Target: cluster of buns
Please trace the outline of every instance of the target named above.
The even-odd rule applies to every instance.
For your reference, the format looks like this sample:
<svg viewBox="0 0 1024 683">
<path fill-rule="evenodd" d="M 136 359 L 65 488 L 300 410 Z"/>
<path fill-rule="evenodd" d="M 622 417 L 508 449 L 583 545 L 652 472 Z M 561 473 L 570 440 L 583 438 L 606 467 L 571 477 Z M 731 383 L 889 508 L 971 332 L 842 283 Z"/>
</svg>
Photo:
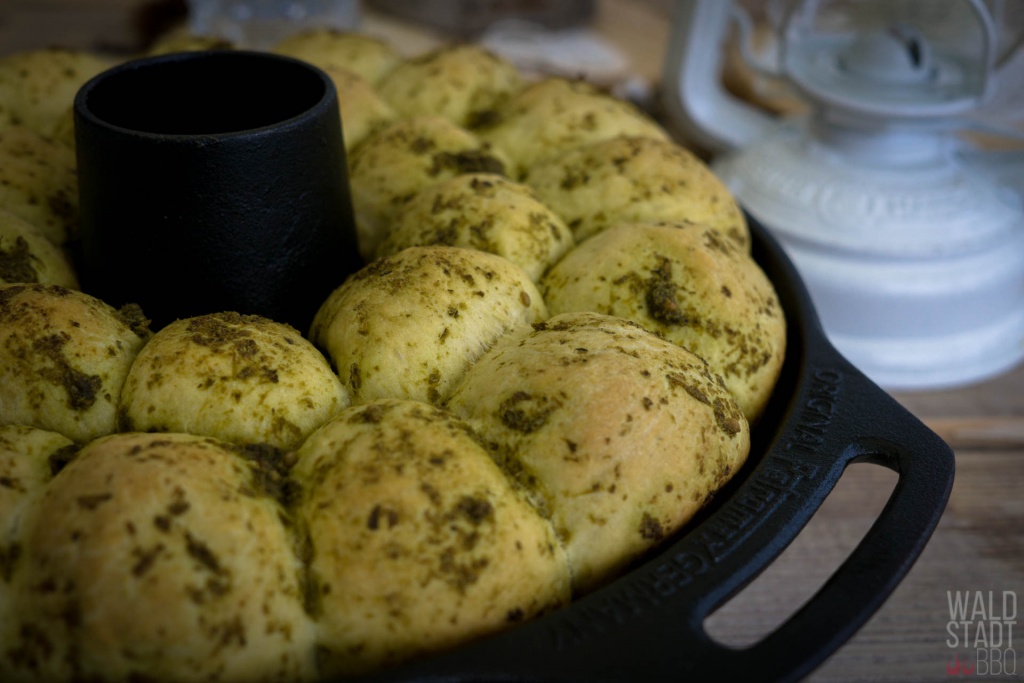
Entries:
<svg viewBox="0 0 1024 683">
<path fill-rule="evenodd" d="M 475 46 L 461 45 L 406 59 L 382 39 L 320 30 L 289 38 L 276 51 L 319 65 L 338 85 L 360 249 L 366 264 L 323 301 L 309 331 L 243 312 L 216 312 L 151 329 L 139 305 L 115 309 L 78 288 L 66 246 L 75 237 L 76 181 L 68 114 L 74 89 L 104 65 L 98 57 L 54 49 L 0 60 L 0 680 L 298 681 L 373 671 L 455 646 L 549 612 L 612 579 L 683 526 L 742 467 L 750 447 L 750 433 L 773 389 L 785 354 L 785 320 L 773 287 L 752 258 L 744 215 L 708 168 L 642 112 L 588 84 L 559 78 L 527 81 L 513 66 Z M 153 53 L 228 46 L 206 38 L 176 36 L 156 46 Z"/>
</svg>

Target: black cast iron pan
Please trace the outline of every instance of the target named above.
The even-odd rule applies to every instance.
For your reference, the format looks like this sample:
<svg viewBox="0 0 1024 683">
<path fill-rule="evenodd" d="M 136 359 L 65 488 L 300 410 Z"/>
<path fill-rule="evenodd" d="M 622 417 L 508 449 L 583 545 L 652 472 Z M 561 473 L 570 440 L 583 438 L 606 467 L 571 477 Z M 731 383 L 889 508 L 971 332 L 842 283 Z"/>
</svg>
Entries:
<svg viewBox="0 0 1024 683">
<path fill-rule="evenodd" d="M 848 640 L 879 608 L 916 561 L 942 514 L 955 476 L 951 448 L 842 357 L 827 340 L 803 284 L 787 256 L 766 230 L 748 215 L 753 237 L 753 255 L 775 285 L 788 318 L 788 356 L 771 402 L 753 433 L 749 462 L 707 508 L 678 535 L 617 580 L 554 613 L 464 647 L 369 678 L 374 681 L 475 682 L 481 681 L 578 682 L 690 681 L 701 680 L 787 681 L 803 678 Z M 714 642 L 703 628 L 704 619 L 759 574 L 791 542 L 829 494 L 849 464 L 866 461 L 897 471 L 899 479 L 887 504 L 863 540 L 814 597 L 782 626 L 751 648 L 735 649 Z"/>
</svg>

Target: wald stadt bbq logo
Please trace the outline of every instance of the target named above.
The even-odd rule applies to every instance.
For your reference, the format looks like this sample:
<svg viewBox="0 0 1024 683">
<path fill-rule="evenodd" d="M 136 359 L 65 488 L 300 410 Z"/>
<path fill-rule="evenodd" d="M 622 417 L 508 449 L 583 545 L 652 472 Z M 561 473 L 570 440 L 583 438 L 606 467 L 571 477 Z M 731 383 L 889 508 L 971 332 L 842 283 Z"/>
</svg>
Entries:
<svg viewBox="0 0 1024 683">
<path fill-rule="evenodd" d="M 946 644 L 953 654 L 947 661 L 946 672 L 951 676 L 1017 676 L 1016 656 L 1014 648 L 1014 630 L 1017 623 L 1017 597 L 1015 591 L 946 591 L 949 610 Z"/>
</svg>

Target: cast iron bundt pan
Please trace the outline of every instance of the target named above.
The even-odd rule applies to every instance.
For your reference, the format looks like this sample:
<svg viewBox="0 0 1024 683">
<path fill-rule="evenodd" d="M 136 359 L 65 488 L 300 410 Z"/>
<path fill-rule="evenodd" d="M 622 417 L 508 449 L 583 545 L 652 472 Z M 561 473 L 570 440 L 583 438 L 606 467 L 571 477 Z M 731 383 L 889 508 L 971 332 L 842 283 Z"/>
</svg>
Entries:
<svg viewBox="0 0 1024 683">
<path fill-rule="evenodd" d="M 710 680 L 789 681 L 805 677 L 843 644 L 875 613 L 911 568 L 930 537 L 945 507 L 954 479 L 954 456 L 948 445 L 854 367 L 827 340 L 802 281 L 783 250 L 761 225 L 749 216 L 755 259 L 773 282 L 788 318 L 788 347 L 784 368 L 767 410 L 752 433 L 751 455 L 743 469 L 685 529 L 618 579 L 554 613 L 458 649 L 364 679 L 368 681 L 451 681 L 610 682 Z M 702 627 L 706 618 L 750 582 L 779 555 L 817 511 L 849 464 L 868 461 L 894 470 L 899 478 L 888 502 L 866 536 L 822 588 L 782 626 L 750 648 L 734 649 L 715 642 Z"/>
</svg>

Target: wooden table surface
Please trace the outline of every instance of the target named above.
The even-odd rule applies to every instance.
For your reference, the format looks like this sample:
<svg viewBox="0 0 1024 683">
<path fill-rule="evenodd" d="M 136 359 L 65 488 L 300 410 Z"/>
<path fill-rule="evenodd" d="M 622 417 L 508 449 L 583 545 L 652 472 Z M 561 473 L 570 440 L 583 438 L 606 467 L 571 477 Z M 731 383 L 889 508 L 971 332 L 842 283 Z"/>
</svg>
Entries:
<svg viewBox="0 0 1024 683">
<path fill-rule="evenodd" d="M 993 656 L 978 663 L 974 645 L 979 635 L 987 635 L 990 645 L 997 645 L 992 629 L 979 634 L 974 624 L 967 640 L 950 647 L 950 597 L 974 597 L 994 595 L 994 610 L 986 618 L 1004 616 L 1000 610 L 1005 592 L 1009 607 L 1024 606 L 1024 366 L 976 385 L 945 391 L 896 393 L 894 397 L 950 443 L 956 454 L 957 476 L 949 503 L 937 529 L 916 565 L 891 597 L 862 630 L 808 678 L 812 681 L 935 681 L 956 679 L 946 671 L 956 656 L 970 656 L 974 676 L 986 680 L 1020 680 L 1024 675 L 1024 627 L 1002 622 L 998 676 Z M 708 620 L 710 634 L 730 644 L 752 643 L 782 621 L 828 577 L 870 526 L 887 499 L 897 476 L 877 466 L 857 465 L 850 468 L 813 520 L 786 552 L 744 592 Z M 139 0 L 4 0 L 0 5 L 0 53 L 58 43 L 75 43 L 74 47 L 133 44 L 126 32 L 138 29 L 138 22 L 126 16 L 144 3 Z M 656 76 L 667 33 L 665 2 L 635 3 L 602 2 L 598 26 L 630 56 L 637 71 L 647 77 Z"/>
</svg>

